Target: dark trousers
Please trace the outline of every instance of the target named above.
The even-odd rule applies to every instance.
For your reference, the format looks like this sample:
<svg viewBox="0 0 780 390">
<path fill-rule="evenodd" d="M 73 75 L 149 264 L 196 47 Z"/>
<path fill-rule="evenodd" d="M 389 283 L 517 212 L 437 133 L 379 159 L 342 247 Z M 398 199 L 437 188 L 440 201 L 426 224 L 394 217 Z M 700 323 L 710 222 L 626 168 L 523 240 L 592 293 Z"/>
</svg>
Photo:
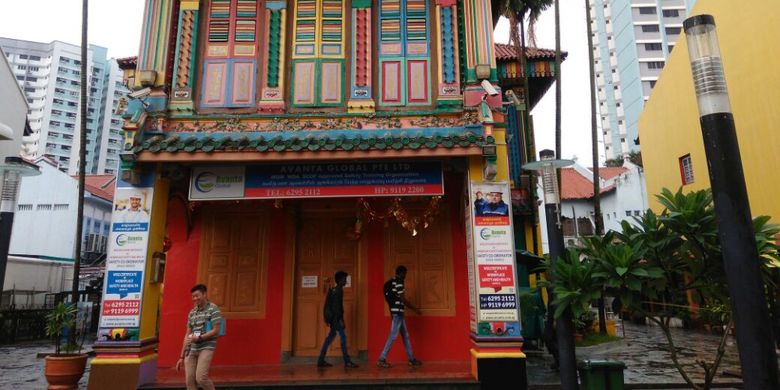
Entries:
<svg viewBox="0 0 780 390">
<path fill-rule="evenodd" d="M 338 334 L 340 341 L 343 358 L 344 362 L 347 363 L 351 361 L 348 354 L 346 337 L 345 330 L 342 326 L 339 330 L 337 326 L 331 326 L 329 333 L 323 343 L 319 356 L 318 363 L 321 363 L 325 361 L 325 356 L 330 345 L 333 341 L 337 333 Z"/>
</svg>

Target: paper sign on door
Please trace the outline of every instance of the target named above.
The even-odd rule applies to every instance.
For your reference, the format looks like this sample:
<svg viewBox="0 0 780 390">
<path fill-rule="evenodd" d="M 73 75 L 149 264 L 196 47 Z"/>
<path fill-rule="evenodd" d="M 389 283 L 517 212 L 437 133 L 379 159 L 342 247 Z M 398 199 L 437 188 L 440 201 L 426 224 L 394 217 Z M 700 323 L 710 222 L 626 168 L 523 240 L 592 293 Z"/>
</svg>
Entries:
<svg viewBox="0 0 780 390">
<path fill-rule="evenodd" d="M 302 277 L 302 288 L 317 288 L 318 284 L 318 276 L 316 275 L 306 275 Z"/>
</svg>

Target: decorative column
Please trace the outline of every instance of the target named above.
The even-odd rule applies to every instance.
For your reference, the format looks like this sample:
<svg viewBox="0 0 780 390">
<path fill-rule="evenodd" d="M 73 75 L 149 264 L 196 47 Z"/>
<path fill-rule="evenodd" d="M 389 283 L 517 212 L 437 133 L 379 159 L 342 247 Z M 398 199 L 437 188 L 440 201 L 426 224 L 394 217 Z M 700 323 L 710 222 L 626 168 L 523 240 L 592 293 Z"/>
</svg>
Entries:
<svg viewBox="0 0 780 390">
<path fill-rule="evenodd" d="M 285 108 L 283 91 L 286 71 L 284 59 L 285 58 L 286 22 L 287 18 L 286 13 L 287 1 L 266 1 L 264 21 L 265 31 L 264 48 L 263 52 L 267 53 L 261 64 L 261 91 L 257 105 L 258 112 L 283 112 Z"/>
<path fill-rule="evenodd" d="M 463 0 L 464 28 L 466 63 L 465 75 L 467 84 L 464 93 L 464 107 L 472 107 L 478 105 L 482 100 L 486 100 L 491 108 L 501 107 L 502 101 L 499 88 L 495 86 L 499 93 L 494 95 L 486 95 L 486 91 L 478 84 L 485 79 L 494 84 L 498 81 L 494 48 L 492 16 L 490 0 Z"/>
<path fill-rule="evenodd" d="M 196 54 L 199 17 L 199 1 L 181 0 L 180 4 L 174 70 L 174 81 L 169 106 L 169 110 L 172 116 L 192 114 L 193 109 L 193 94 L 194 73 L 196 66 Z"/>
<path fill-rule="evenodd" d="M 352 0 L 352 52 L 350 88 L 350 97 L 348 103 L 348 112 L 375 112 L 375 103 L 372 97 L 372 61 L 373 57 L 372 44 L 372 17 L 371 0 Z"/>
<path fill-rule="evenodd" d="M 437 68 L 439 78 L 437 106 L 441 107 L 446 106 L 456 106 L 462 104 L 462 97 L 460 92 L 459 51 L 457 15 L 458 15 L 457 0 L 436 0 L 436 22 L 440 27 L 440 41 L 437 47 L 437 55 L 439 59 Z"/>
<path fill-rule="evenodd" d="M 136 75 L 132 89 L 139 89 L 145 87 L 160 87 L 164 86 L 166 79 L 170 37 L 169 35 L 175 2 L 180 0 L 145 0 L 144 18 L 138 58 Z M 189 3 L 189 1 L 182 1 L 182 3 Z"/>
<path fill-rule="evenodd" d="M 162 275 L 159 271 L 164 258 L 163 251 L 169 190 L 169 183 L 159 172 L 149 169 L 140 173 L 137 184 L 132 185 L 124 181 L 118 181 L 114 196 L 114 207 L 108 244 L 104 286 L 98 335 L 98 339 L 93 346 L 96 356 L 91 362 L 91 370 L 88 389 L 134 389 L 154 381 L 157 368 L 157 334 Z M 128 219 L 124 214 L 127 210 L 116 211 L 121 208 L 131 209 L 135 198 L 139 199 L 140 214 Z"/>
</svg>

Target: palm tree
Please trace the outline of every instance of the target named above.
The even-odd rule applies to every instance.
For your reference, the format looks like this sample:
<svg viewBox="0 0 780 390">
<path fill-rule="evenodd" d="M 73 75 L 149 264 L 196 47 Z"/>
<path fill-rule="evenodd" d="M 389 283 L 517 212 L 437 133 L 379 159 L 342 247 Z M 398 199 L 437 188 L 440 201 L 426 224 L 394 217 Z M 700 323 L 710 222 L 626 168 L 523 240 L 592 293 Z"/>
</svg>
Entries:
<svg viewBox="0 0 780 390">
<path fill-rule="evenodd" d="M 74 264 L 73 278 L 71 296 L 71 303 L 76 306 L 79 299 L 79 279 L 81 256 L 83 221 L 84 198 L 85 176 L 86 161 L 87 111 L 87 92 L 88 52 L 88 0 L 82 0 L 82 22 L 80 92 L 80 124 L 79 157 L 78 167 L 79 183 L 77 210 L 77 219 Z M 70 334 L 70 343 L 75 344 L 76 336 L 76 332 L 71 331 Z"/>
<path fill-rule="evenodd" d="M 500 13 L 510 21 L 510 38 L 515 50 L 521 68 L 523 95 L 522 97 L 527 109 L 530 108 L 530 103 L 529 78 L 527 70 L 526 46 L 526 39 L 525 18 L 527 14 L 529 19 L 528 28 L 528 35 L 535 47 L 535 26 L 538 19 L 542 12 L 551 6 L 554 0 L 504 0 L 501 4 Z M 525 154 L 528 161 L 533 161 L 530 134 L 527 126 L 524 133 L 525 141 Z"/>
<path fill-rule="evenodd" d="M 595 233 L 598 237 L 604 234 L 604 230 L 603 221 L 601 217 L 599 163 L 597 129 L 596 98 L 594 70 L 595 65 L 593 52 L 592 21 L 589 0 L 585 0 L 585 8 L 586 16 L 589 62 L 590 96 L 591 122 L 591 133 L 593 186 L 593 202 L 595 225 Z M 598 318 L 600 329 L 600 334 L 606 335 L 606 313 L 603 294 L 598 300 Z"/>
</svg>

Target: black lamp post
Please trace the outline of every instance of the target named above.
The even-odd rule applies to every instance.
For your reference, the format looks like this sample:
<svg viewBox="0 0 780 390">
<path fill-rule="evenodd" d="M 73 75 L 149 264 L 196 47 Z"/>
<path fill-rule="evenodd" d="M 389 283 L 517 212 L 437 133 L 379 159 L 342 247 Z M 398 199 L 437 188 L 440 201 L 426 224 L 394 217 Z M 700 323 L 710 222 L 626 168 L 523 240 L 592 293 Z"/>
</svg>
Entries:
<svg viewBox="0 0 780 390">
<path fill-rule="evenodd" d="M 698 15 L 686 19 L 684 23 L 708 167 L 723 257 L 736 328 L 736 334 L 745 389 L 779 389 L 777 359 L 765 295 L 748 198 L 735 126 L 731 110 L 725 77 L 718 42 L 714 18 L 710 15 Z"/>
<path fill-rule="evenodd" d="M 0 194 L 0 297 L 2 294 L 10 244 L 14 214 L 16 208 L 18 195 L 22 176 L 29 176 L 40 175 L 39 167 L 18 157 L 7 157 L 4 164 L 0 164 Z"/>
<path fill-rule="evenodd" d="M 545 210 L 549 250 L 549 254 L 553 265 L 564 254 L 565 248 L 563 234 L 561 228 L 559 207 L 560 199 L 557 172 L 559 168 L 574 164 L 573 160 L 556 160 L 554 151 L 548 149 L 540 151 L 540 160 L 523 165 L 523 169 L 536 171 L 541 169 L 541 174 L 545 204 Z M 577 390 L 578 386 L 574 339 L 574 329 L 571 309 L 567 309 L 557 320 L 557 337 L 560 365 L 561 388 L 565 390 Z M 549 291 L 550 301 L 554 299 L 552 291 Z M 550 309 L 547 314 L 551 316 L 554 310 Z"/>
</svg>

